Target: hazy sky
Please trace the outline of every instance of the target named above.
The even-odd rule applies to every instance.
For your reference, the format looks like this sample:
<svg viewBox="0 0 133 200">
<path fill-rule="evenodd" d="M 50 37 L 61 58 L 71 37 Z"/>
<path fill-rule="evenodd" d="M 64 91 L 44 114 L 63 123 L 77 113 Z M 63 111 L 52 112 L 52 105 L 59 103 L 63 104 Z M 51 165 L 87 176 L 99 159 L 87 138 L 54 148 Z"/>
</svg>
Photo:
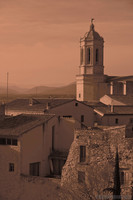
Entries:
<svg viewBox="0 0 133 200">
<path fill-rule="evenodd" d="M 0 82 L 1 86 L 6 79 L 6 73 L 9 72 L 9 82 L 19 86 L 56 85 L 67 84 L 75 81 L 75 76 L 78 72 L 79 60 L 79 40 L 89 29 L 90 23 L 90 19 L 94 18 L 95 29 L 100 35 L 104 37 L 105 42 L 104 55 L 104 59 L 105 73 L 111 75 L 133 75 L 133 0 L 0 0 Z"/>
</svg>

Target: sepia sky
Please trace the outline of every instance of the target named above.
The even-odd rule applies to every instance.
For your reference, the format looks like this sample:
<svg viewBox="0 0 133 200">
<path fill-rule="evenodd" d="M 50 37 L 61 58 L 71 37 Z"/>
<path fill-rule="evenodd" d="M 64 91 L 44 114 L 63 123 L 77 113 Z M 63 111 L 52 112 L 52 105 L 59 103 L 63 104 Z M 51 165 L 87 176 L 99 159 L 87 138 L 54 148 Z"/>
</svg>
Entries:
<svg viewBox="0 0 133 200">
<path fill-rule="evenodd" d="M 24 87 L 37 86 L 41 85 L 56 86 L 68 84 L 75 81 L 75 76 L 78 72 L 79 60 L 79 40 L 89 29 L 90 23 L 90 19 L 94 17 L 95 30 L 105 39 L 104 50 L 104 59 L 105 73 L 111 75 L 133 75 L 133 0 L 0 0 L 0 87 L 6 80 L 6 73 L 9 72 L 9 83 Z"/>
</svg>

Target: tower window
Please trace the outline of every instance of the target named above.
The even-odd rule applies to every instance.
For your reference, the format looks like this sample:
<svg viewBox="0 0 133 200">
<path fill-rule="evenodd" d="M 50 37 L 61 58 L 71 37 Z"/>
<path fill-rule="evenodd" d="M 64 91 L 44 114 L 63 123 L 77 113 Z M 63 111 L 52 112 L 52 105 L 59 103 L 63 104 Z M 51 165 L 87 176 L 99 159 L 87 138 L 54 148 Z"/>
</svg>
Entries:
<svg viewBox="0 0 133 200">
<path fill-rule="evenodd" d="M 81 95 L 79 92 L 79 97 L 80 99 Z"/>
<path fill-rule="evenodd" d="M 87 62 L 89 65 L 90 63 L 90 48 L 88 48 L 87 51 L 87 59 L 88 57 Z"/>
<path fill-rule="evenodd" d="M 98 62 L 99 56 L 99 52 L 97 48 L 96 50 L 96 62 Z"/>
<path fill-rule="evenodd" d="M 81 52 L 79 53 L 81 53 L 80 58 L 81 59 L 80 62 L 82 65 L 83 61 L 83 48 L 81 48 Z"/>
</svg>

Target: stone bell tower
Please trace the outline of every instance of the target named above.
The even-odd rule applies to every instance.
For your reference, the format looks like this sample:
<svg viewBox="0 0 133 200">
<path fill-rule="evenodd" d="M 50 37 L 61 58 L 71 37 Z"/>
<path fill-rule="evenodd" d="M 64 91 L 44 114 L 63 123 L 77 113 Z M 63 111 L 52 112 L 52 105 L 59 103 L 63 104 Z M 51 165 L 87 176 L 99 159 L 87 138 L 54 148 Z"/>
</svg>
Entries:
<svg viewBox="0 0 133 200">
<path fill-rule="evenodd" d="M 84 37 L 80 39 L 80 58 L 79 75 L 76 76 L 76 87 L 77 92 L 76 96 L 77 100 L 82 101 L 89 101 L 91 102 L 98 101 L 101 96 L 105 93 L 104 91 L 106 86 L 105 81 L 106 77 L 104 74 L 103 57 L 103 53 L 104 41 L 103 39 L 95 30 L 93 22 L 93 19 L 91 19 L 91 23 L 89 32 L 85 33 Z"/>
</svg>

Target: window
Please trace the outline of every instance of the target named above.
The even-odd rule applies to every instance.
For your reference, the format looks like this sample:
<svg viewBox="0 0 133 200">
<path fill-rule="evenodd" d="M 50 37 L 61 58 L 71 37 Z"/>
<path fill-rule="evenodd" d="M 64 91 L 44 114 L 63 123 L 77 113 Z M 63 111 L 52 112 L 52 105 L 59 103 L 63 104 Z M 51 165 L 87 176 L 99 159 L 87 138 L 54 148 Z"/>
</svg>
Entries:
<svg viewBox="0 0 133 200">
<path fill-rule="evenodd" d="M 99 52 L 97 48 L 96 50 L 96 62 L 98 62 L 99 54 Z"/>
<path fill-rule="evenodd" d="M 9 163 L 9 172 L 14 172 L 14 163 Z"/>
<path fill-rule="evenodd" d="M 37 163 L 30 163 L 30 175 L 33 176 L 39 176 L 40 166 L 40 162 L 35 162 Z"/>
<path fill-rule="evenodd" d="M 12 139 L 12 145 L 17 146 L 17 139 Z"/>
<path fill-rule="evenodd" d="M 79 97 L 80 99 L 81 95 L 79 92 Z"/>
<path fill-rule="evenodd" d="M 79 171 L 78 172 L 78 183 L 85 183 L 85 172 Z"/>
<path fill-rule="evenodd" d="M 0 138 L 0 144 L 2 145 L 6 145 L 6 139 L 4 138 Z"/>
<path fill-rule="evenodd" d="M 54 151 L 54 145 L 55 133 L 55 126 L 52 126 L 52 151 Z"/>
<path fill-rule="evenodd" d="M 75 103 L 76 108 L 78 105 L 78 103 Z"/>
<path fill-rule="evenodd" d="M 84 122 L 84 115 L 81 115 L 81 122 Z"/>
<path fill-rule="evenodd" d="M 90 48 L 88 48 L 87 51 L 87 63 L 90 64 Z"/>
<path fill-rule="evenodd" d="M 17 142 L 18 142 L 17 139 L 7 138 L 0 138 L 0 145 L 10 145 L 17 146 L 18 145 Z"/>
<path fill-rule="evenodd" d="M 80 55 L 81 53 L 80 57 L 81 55 L 80 60 L 81 58 L 80 62 L 82 65 L 83 61 L 83 48 L 81 48 L 81 50 Z"/>
<path fill-rule="evenodd" d="M 115 124 L 118 124 L 118 118 L 115 119 Z"/>
<path fill-rule="evenodd" d="M 80 162 L 85 162 L 86 160 L 86 146 L 80 146 Z"/>
</svg>

